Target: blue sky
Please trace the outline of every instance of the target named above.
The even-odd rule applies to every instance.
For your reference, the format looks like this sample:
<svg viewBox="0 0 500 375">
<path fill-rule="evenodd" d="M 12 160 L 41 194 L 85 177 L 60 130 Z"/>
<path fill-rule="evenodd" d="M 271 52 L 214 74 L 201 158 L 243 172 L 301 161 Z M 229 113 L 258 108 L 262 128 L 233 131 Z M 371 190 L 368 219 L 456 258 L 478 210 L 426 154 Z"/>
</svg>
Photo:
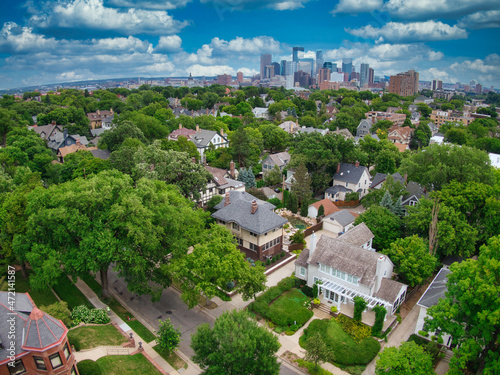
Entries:
<svg viewBox="0 0 500 375">
<path fill-rule="evenodd" d="M 473 79 L 487 87 L 500 88 L 500 1 L 495 0 L 266 0 L 56 0 L 22 2 L 1 1 L 0 6 L 0 89 L 90 79 L 171 76 L 233 74 L 240 70 L 249 75 L 259 72 L 259 54 L 272 52 L 274 61 L 290 59 L 292 46 L 304 46 L 308 58 L 318 49 L 324 50 L 325 60 L 340 63 L 343 57 L 351 57 L 358 71 L 360 63 L 367 63 L 375 69 L 375 75 L 390 75 L 413 68 L 420 72 L 421 80 L 441 79 L 447 82 L 468 82 Z"/>
</svg>

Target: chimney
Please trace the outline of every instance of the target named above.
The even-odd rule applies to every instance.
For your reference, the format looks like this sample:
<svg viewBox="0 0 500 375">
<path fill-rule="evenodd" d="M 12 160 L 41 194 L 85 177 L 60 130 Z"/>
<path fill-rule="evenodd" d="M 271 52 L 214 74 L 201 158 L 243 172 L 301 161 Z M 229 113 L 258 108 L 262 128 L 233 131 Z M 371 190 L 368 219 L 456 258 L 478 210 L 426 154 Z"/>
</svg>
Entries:
<svg viewBox="0 0 500 375">
<path fill-rule="evenodd" d="M 355 163 L 355 167 L 359 167 L 360 163 L 359 165 L 359 161 L 356 161 Z"/>
<path fill-rule="evenodd" d="M 224 136 L 224 131 L 221 127 L 220 131 L 220 135 L 223 136 Z"/>
<path fill-rule="evenodd" d="M 339 173 L 340 171 L 340 166 L 341 166 L 339 162 L 337 165 L 337 168 L 336 173 Z"/>
<path fill-rule="evenodd" d="M 100 110 L 98 108 L 97 113 L 99 116 L 100 114 Z"/>
<path fill-rule="evenodd" d="M 197 123 L 196 128 L 196 132 L 199 132 L 200 128 L 199 130 L 199 126 Z"/>
<path fill-rule="evenodd" d="M 230 193 L 228 192 L 225 193 L 225 198 L 224 207 L 230 204 Z"/>
<path fill-rule="evenodd" d="M 309 251 L 309 257 L 313 257 L 312 256 L 315 250 L 316 245 L 316 241 L 317 237 L 314 231 L 313 232 L 310 238 Z"/>
<path fill-rule="evenodd" d="M 51 125 L 56 125 L 56 121 L 53 120 L 51 123 Z"/>
<path fill-rule="evenodd" d="M 256 210 L 257 212 L 258 206 L 257 201 L 255 200 L 252 201 L 251 210 L 251 214 L 255 214 Z"/>
<path fill-rule="evenodd" d="M 81 146 L 81 143 L 79 139 L 76 140 L 76 145 L 79 146 Z"/>
<path fill-rule="evenodd" d="M 404 179 L 404 184 L 406 185 L 407 184 L 407 180 L 408 176 L 406 172 L 403 177 Z"/>
<path fill-rule="evenodd" d="M 231 160 L 230 165 L 230 170 L 229 174 L 230 172 L 231 177 L 235 178 L 235 164 L 233 160 Z"/>
<path fill-rule="evenodd" d="M 209 109 L 207 107 L 206 112 L 207 116 L 209 113 Z"/>
<path fill-rule="evenodd" d="M 179 124 L 179 130 L 181 130 L 183 126 L 181 125 L 183 124 Z"/>
<path fill-rule="evenodd" d="M 66 138 L 68 134 L 68 132 L 67 128 L 64 128 L 63 135 L 64 138 Z"/>
<path fill-rule="evenodd" d="M 375 277 L 376 275 L 376 281 L 374 293 L 378 292 L 379 289 L 381 285 L 381 282 L 384 276 L 383 273 L 383 265 L 385 261 L 385 256 L 381 255 L 377 258 L 376 271 Z"/>
</svg>

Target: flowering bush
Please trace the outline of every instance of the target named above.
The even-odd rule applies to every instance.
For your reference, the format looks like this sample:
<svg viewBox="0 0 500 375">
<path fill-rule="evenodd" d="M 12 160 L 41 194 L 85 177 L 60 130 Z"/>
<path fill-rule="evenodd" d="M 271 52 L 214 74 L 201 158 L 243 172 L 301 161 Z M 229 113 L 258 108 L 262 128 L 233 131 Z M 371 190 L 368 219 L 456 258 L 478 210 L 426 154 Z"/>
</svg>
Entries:
<svg viewBox="0 0 500 375">
<path fill-rule="evenodd" d="M 321 303 L 319 298 L 315 298 L 313 301 L 313 302 L 315 305 L 319 305 Z"/>
<path fill-rule="evenodd" d="M 75 324 L 79 324 L 80 322 L 89 323 L 101 324 L 105 324 L 109 323 L 110 319 L 107 313 L 104 309 L 90 309 L 84 305 L 76 306 L 71 313 L 71 317 L 74 321 Z"/>
</svg>

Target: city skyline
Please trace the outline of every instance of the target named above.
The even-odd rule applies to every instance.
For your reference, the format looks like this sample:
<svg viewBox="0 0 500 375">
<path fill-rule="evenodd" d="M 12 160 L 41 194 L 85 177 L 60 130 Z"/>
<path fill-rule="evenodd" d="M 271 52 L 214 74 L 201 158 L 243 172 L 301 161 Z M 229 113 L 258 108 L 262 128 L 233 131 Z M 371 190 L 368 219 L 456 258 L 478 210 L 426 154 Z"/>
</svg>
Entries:
<svg viewBox="0 0 500 375">
<path fill-rule="evenodd" d="M 145 0 L 48 0 L 44 2 L 0 3 L 0 63 L 2 67 L 0 74 L 1 89 L 65 82 L 139 76 L 144 77 L 211 76 L 241 72 L 248 76 L 260 73 L 260 55 L 272 54 L 272 62 L 292 61 L 292 47 L 304 47 L 303 58 L 316 60 L 318 50 L 324 62 L 336 63 L 339 68 L 344 59 L 351 59 L 358 73 L 362 64 L 368 64 L 380 76 L 389 76 L 412 69 L 419 71 L 422 82 L 437 79 L 450 83 L 476 81 L 484 87 L 500 88 L 500 52 L 494 41 L 500 36 L 500 3 L 493 1 L 448 1 L 434 2 L 432 7 L 421 3 L 391 0 L 343 0 L 334 3 L 323 0 L 170 0 L 159 3 Z"/>
</svg>

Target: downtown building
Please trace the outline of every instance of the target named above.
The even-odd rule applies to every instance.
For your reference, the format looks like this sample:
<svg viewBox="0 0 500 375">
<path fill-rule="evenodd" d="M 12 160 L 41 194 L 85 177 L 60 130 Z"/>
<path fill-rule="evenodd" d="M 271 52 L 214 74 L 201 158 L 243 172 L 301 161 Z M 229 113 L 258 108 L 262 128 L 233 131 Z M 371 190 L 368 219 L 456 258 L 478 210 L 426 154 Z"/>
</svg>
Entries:
<svg viewBox="0 0 500 375">
<path fill-rule="evenodd" d="M 419 83 L 419 73 L 412 69 L 406 72 L 398 74 L 394 76 L 390 76 L 389 88 L 389 92 L 399 95 L 404 97 L 414 95 L 418 93 Z"/>
</svg>

